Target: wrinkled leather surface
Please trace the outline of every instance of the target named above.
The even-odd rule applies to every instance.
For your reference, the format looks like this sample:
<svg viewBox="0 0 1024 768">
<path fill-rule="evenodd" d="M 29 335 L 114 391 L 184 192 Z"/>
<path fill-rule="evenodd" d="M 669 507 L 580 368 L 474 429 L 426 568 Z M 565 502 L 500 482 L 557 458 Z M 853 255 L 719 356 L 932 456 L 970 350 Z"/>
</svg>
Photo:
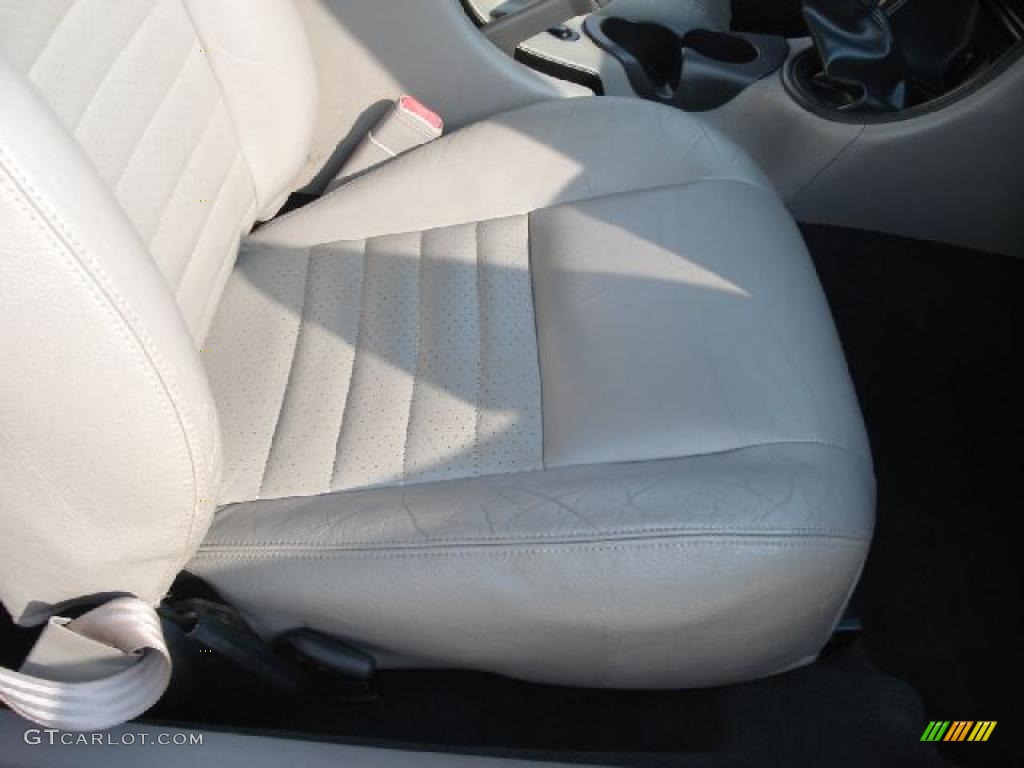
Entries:
<svg viewBox="0 0 1024 768">
<path fill-rule="evenodd" d="M 873 484 L 868 463 L 840 451 L 813 445 L 779 445 L 705 457 L 576 468 L 232 506 L 223 510 L 191 569 L 210 580 L 268 634 L 293 626 L 314 626 L 368 647 L 386 665 L 420 665 L 482 669 L 545 682 L 622 687 L 666 687 L 712 685 L 766 675 L 812 659 L 830 634 L 866 555 L 872 524 Z"/>
<path fill-rule="evenodd" d="M 542 399 L 544 471 L 524 472 L 509 466 L 475 479 L 470 465 L 436 483 L 397 472 L 385 486 L 270 501 L 250 500 L 223 508 L 190 569 L 209 580 L 267 634 L 298 625 L 314 626 L 368 648 L 386 664 L 469 667 L 545 681 L 590 685 L 652 687 L 708 685 L 769 674 L 812 659 L 826 640 L 859 573 L 871 532 L 874 488 L 868 446 L 831 318 L 798 232 L 772 191 L 742 153 L 695 119 L 657 106 L 605 98 L 542 105 L 499 116 L 404 156 L 263 229 L 244 246 L 283 268 L 309 249 L 359 253 L 363 238 L 394 239 L 393 261 L 417 260 L 416 249 L 398 247 L 412 226 L 435 238 L 473 222 L 527 216 Z M 384 350 L 391 377 L 414 383 L 422 367 Z M 237 430 L 244 438 L 265 412 L 273 422 L 276 399 L 257 412 L 241 410 Z M 247 402 L 237 384 L 214 377 L 218 401 Z M 235 329 L 251 328 L 244 311 L 225 312 L 226 345 Z M 398 269 L 390 293 L 417 297 Z M 405 423 L 408 397 L 391 397 L 398 422 Z M 663 137 L 659 144 L 632 142 L 641 135 Z M 628 155 L 608 153 L 607 147 L 635 147 Z M 453 300 L 447 312 L 457 318 L 464 306 Z M 334 392 L 318 408 L 338 408 Z"/>
</svg>

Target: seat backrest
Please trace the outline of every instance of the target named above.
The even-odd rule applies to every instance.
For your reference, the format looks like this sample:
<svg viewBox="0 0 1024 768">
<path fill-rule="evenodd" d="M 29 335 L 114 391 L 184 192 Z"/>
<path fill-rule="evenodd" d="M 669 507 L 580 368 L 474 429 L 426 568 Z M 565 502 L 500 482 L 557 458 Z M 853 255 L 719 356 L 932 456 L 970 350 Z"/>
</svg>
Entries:
<svg viewBox="0 0 1024 768">
<path fill-rule="evenodd" d="M 204 535 L 214 508 L 220 464 L 218 426 L 199 350 L 233 263 L 241 235 L 280 207 L 305 159 L 315 118 L 317 88 L 311 52 L 291 0 L 0 0 L 0 400 L 0 600 L 23 623 L 41 619 L 59 602 L 97 593 L 128 591 L 152 602 L 159 599 Z"/>
</svg>

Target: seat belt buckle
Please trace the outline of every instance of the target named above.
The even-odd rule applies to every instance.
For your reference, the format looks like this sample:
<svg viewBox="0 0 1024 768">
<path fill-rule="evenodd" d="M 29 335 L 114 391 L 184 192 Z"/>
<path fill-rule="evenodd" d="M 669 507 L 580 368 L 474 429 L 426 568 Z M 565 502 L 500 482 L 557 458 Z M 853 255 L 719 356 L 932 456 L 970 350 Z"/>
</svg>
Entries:
<svg viewBox="0 0 1024 768">
<path fill-rule="evenodd" d="M 361 174 L 411 150 L 435 140 L 443 134 L 444 126 L 442 117 L 411 95 L 402 95 L 364 137 L 326 189 L 328 193 L 355 176 Z"/>
</svg>

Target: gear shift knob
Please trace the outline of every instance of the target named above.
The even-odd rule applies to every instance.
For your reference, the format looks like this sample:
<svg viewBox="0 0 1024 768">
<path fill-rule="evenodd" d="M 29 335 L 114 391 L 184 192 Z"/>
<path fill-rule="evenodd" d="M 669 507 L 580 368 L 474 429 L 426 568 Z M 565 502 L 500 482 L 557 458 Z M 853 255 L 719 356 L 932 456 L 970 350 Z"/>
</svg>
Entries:
<svg viewBox="0 0 1024 768">
<path fill-rule="evenodd" d="M 842 87 L 859 91 L 861 96 L 855 107 L 862 111 L 895 111 L 907 107 L 908 69 L 898 45 L 881 0 L 803 0 L 802 11 L 821 60 L 824 78 Z"/>
</svg>

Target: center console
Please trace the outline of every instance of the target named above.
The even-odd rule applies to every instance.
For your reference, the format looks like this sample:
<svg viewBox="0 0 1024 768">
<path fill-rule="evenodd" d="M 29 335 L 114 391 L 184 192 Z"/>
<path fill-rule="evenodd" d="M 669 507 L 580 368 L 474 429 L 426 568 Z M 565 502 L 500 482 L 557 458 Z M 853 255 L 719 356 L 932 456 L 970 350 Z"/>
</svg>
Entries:
<svg viewBox="0 0 1024 768">
<path fill-rule="evenodd" d="M 583 25 L 586 33 L 622 66 L 636 95 L 690 111 L 709 110 L 726 103 L 751 84 L 779 69 L 790 53 L 787 41 L 779 36 L 726 32 L 697 27 L 688 29 L 672 28 L 665 25 L 615 16 L 590 16 Z"/>
<path fill-rule="evenodd" d="M 1024 256 L 1024 158 L 1017 149 L 1024 126 L 1024 0 L 659 0 L 613 0 L 594 14 L 569 20 L 522 43 L 514 55 L 519 62 L 550 76 L 588 86 L 594 93 L 645 99 L 694 113 L 745 150 L 764 172 L 797 220 L 873 230 Z M 460 0 L 480 25 L 495 8 L 499 14 L 533 0 Z M 773 17 L 783 7 L 787 15 Z"/>
<path fill-rule="evenodd" d="M 788 0 L 782 4 L 765 0 L 602 0 L 603 9 L 564 21 L 519 45 L 514 56 L 529 66 L 554 77 L 582 84 L 599 94 L 641 97 L 690 111 L 708 111 L 724 105 L 753 84 L 779 71 L 790 97 L 808 112 L 839 122 L 875 122 L 910 117 L 950 102 L 1001 72 L 1024 37 L 1024 0 Z M 483 26 L 521 10 L 537 0 L 460 0 L 475 22 Z M 787 39 L 809 41 L 792 45 Z"/>
<path fill-rule="evenodd" d="M 638 25 L 640 37 L 648 27 L 656 34 L 680 36 L 691 30 L 700 29 L 724 33 L 729 31 L 731 18 L 730 0 L 612 0 L 607 6 L 592 14 L 570 18 L 521 43 L 514 56 L 527 66 L 551 76 L 583 85 L 596 93 L 618 96 L 638 96 L 611 37 L 633 36 L 623 23 Z M 473 21 L 484 27 L 521 10 L 537 0 L 459 0 Z M 634 57 L 644 60 L 639 66 L 655 67 L 665 51 L 653 51 L 651 57 L 634 47 Z M 605 21 L 622 28 L 609 36 L 602 30 Z"/>
</svg>

